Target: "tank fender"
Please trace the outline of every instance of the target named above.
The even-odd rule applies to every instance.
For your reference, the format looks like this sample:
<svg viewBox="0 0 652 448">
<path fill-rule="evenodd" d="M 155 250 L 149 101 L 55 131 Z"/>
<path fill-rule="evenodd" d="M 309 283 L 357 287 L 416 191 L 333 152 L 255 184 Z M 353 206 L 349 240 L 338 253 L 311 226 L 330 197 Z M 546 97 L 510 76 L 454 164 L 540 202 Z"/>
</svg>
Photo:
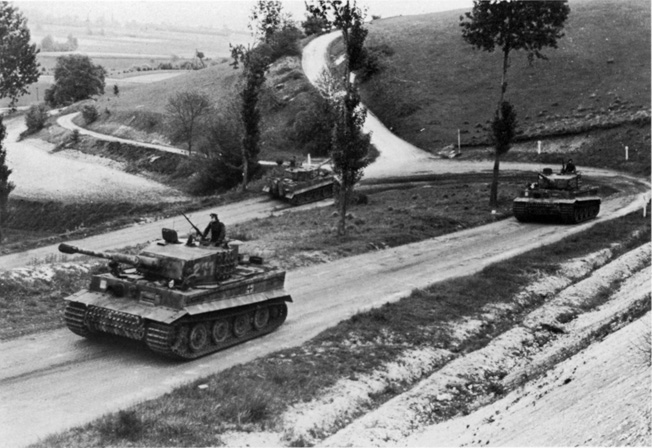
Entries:
<svg viewBox="0 0 652 448">
<path fill-rule="evenodd" d="M 129 314 L 154 321 L 164 323 L 172 323 L 187 314 L 186 310 L 174 309 L 160 306 L 154 307 L 150 305 L 141 303 L 132 299 L 122 298 L 117 298 L 111 294 L 82 290 L 64 299 L 67 301 L 74 302 Z"/>
<path fill-rule="evenodd" d="M 292 193 L 292 196 L 299 194 L 319 188 L 331 185 L 334 183 L 331 179 L 330 181 L 326 181 L 319 183 L 314 184 L 301 189 L 297 190 Z M 288 198 L 290 198 L 290 195 L 288 195 Z"/>
<path fill-rule="evenodd" d="M 253 304 L 275 299 L 280 299 L 289 302 L 293 302 L 291 297 L 284 289 L 279 289 L 260 293 L 250 294 L 243 296 L 227 299 L 191 305 L 184 308 L 189 315 L 195 315 L 215 311 Z"/>
</svg>

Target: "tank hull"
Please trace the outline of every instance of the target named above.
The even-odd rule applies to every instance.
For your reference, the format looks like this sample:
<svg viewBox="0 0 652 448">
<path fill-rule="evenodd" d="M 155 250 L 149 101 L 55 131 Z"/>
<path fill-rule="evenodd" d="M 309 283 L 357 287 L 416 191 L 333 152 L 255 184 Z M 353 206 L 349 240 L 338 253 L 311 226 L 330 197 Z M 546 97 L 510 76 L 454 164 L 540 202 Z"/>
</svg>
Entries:
<svg viewBox="0 0 652 448">
<path fill-rule="evenodd" d="M 294 206 L 318 201 L 332 197 L 335 178 L 331 173 L 317 166 L 301 167 L 287 169 L 282 173 L 272 178 L 268 184 L 262 190 L 268 193 L 275 198 L 287 201 Z"/>
<path fill-rule="evenodd" d="M 272 332 L 284 322 L 287 316 L 287 302 L 293 301 L 284 288 L 285 272 L 266 266 L 247 265 L 238 267 L 230 279 L 186 289 L 167 288 L 158 281 L 149 281 L 136 274 L 116 276 L 111 274 L 102 274 L 92 277 L 89 289 L 82 290 L 64 300 L 68 301 L 64 314 L 65 323 L 72 332 L 83 337 L 90 337 L 103 334 L 118 336 L 141 342 L 155 352 L 178 359 L 194 359 Z"/>
</svg>

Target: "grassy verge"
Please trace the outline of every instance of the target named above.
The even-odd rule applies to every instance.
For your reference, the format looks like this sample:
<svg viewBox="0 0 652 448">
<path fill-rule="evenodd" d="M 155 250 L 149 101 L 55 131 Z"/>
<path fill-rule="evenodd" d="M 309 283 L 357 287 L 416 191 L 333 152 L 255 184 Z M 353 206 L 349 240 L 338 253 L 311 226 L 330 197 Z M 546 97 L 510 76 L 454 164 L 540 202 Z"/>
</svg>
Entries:
<svg viewBox="0 0 652 448">
<path fill-rule="evenodd" d="M 504 161 L 509 161 L 545 164 L 557 170 L 561 165 L 562 161 L 572 158 L 580 170 L 585 166 L 614 170 L 649 178 L 651 171 L 650 130 L 650 120 L 625 124 L 616 128 L 595 130 L 578 135 L 576 141 L 582 141 L 577 144 L 571 144 L 574 139 L 551 139 L 542 141 L 543 149 L 541 154 L 537 154 L 537 141 L 517 144 L 507 153 L 500 158 Z M 466 148 L 457 160 L 485 160 L 492 157 L 493 150 L 489 148 L 476 149 Z M 625 147 L 629 148 L 625 159 Z"/>
<path fill-rule="evenodd" d="M 478 349 L 513 325 L 520 315 L 527 313 L 536 303 L 523 305 L 520 311 L 486 327 L 485 331 L 459 345 L 451 346 L 446 324 L 456 320 L 480 318 L 481 309 L 484 304 L 510 302 L 512 297 L 531 281 L 533 272 L 555 272 L 561 262 L 574 257 L 580 257 L 605 247 L 605 241 L 620 244 L 614 247 L 614 256 L 650 241 L 650 221 L 635 213 L 625 217 L 597 225 L 579 235 L 575 235 L 557 243 L 491 266 L 476 275 L 446 281 L 419 291 L 404 299 L 355 316 L 326 331 L 302 346 L 281 351 L 184 386 L 162 397 L 104 417 L 92 423 L 46 439 L 39 446 L 129 446 L 136 445 L 159 446 L 203 446 L 220 444 L 220 434 L 227 430 L 272 430 L 279 425 L 279 416 L 291 405 L 312 399 L 342 378 L 355 378 L 395 359 L 409 347 L 438 347 L 460 352 Z M 378 405 L 400 392 L 400 386 L 376 397 Z"/>
<path fill-rule="evenodd" d="M 8 254 L 45 246 L 72 239 L 78 239 L 119 229 L 140 222 L 161 219 L 211 207 L 237 202 L 262 195 L 259 188 L 245 192 L 232 191 L 219 196 L 202 197 L 176 203 L 144 204 L 122 203 L 87 203 L 69 204 L 51 201 L 43 202 L 14 199 L 10 198 L 9 205 L 10 220 L 5 230 L 5 239 L 0 250 L 0 254 Z"/>
</svg>

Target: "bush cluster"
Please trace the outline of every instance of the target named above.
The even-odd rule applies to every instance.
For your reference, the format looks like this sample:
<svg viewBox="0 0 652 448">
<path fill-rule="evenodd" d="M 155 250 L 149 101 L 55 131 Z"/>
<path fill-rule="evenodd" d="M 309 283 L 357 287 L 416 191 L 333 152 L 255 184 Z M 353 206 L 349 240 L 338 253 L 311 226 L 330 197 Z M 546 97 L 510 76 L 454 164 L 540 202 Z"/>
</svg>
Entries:
<svg viewBox="0 0 652 448">
<path fill-rule="evenodd" d="M 171 61 L 167 62 L 161 62 L 156 65 L 142 64 L 144 65 L 134 65 L 125 71 L 125 73 L 134 72 L 142 72 L 160 70 L 199 70 L 206 67 L 199 64 L 197 64 L 191 61 L 186 61 L 178 63 L 175 63 Z M 218 61 L 212 61 L 209 58 L 204 61 L 211 61 L 210 65 L 215 65 L 221 63 Z"/>
<path fill-rule="evenodd" d="M 84 105 L 81 112 L 84 120 L 86 124 L 90 124 L 94 122 L 98 119 L 99 115 L 97 108 L 93 105 L 87 104 L 89 105 Z"/>
<path fill-rule="evenodd" d="M 39 131 L 44 127 L 48 117 L 48 107 L 43 103 L 36 105 L 32 105 L 28 110 L 25 116 L 25 124 L 26 124 L 28 133 L 34 133 Z"/>
<path fill-rule="evenodd" d="M 383 45 L 372 46 L 365 48 L 361 64 L 357 71 L 358 75 L 358 79 L 362 82 L 366 82 L 373 76 L 381 72 L 385 66 L 384 60 L 394 54 L 393 48 L 386 44 L 381 44 Z"/>
</svg>

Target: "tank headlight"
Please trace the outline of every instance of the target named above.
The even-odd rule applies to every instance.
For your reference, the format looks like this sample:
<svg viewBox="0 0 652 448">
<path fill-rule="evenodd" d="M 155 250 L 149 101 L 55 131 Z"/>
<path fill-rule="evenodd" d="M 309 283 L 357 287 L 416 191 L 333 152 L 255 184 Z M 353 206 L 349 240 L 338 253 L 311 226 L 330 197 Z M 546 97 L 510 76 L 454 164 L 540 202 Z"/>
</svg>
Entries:
<svg viewBox="0 0 652 448">
<path fill-rule="evenodd" d="M 175 281 L 176 280 L 172 279 L 168 282 L 168 288 L 173 289 L 175 286 Z"/>
</svg>

